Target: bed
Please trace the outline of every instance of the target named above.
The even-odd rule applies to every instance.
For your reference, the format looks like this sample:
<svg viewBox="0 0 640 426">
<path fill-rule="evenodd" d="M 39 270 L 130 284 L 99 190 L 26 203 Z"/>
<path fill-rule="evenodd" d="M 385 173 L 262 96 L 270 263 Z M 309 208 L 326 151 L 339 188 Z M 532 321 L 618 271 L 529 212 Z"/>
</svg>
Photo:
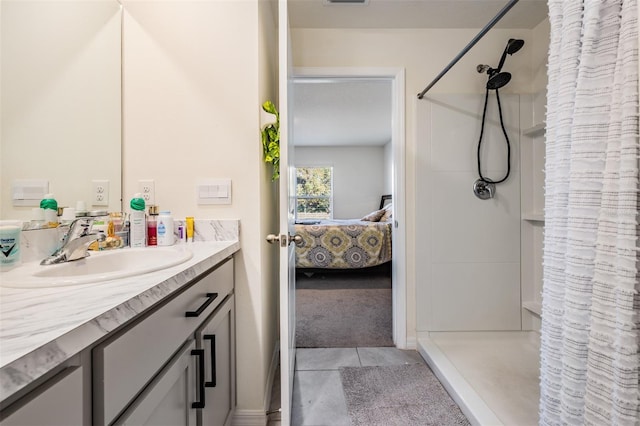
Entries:
<svg viewBox="0 0 640 426">
<path fill-rule="evenodd" d="M 392 257 L 392 205 L 381 202 L 381 208 L 360 219 L 334 220 L 320 220 L 303 222 L 295 225 L 296 234 L 302 238 L 296 245 L 296 268 L 351 269 L 365 268 L 383 264 L 390 261 Z"/>
</svg>

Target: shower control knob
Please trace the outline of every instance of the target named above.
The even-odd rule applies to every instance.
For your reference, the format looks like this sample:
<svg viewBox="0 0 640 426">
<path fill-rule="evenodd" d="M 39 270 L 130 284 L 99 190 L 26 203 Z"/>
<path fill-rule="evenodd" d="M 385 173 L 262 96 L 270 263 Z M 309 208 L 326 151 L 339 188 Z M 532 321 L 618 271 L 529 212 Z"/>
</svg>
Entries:
<svg viewBox="0 0 640 426">
<path fill-rule="evenodd" d="M 493 198 L 495 193 L 495 184 L 491 182 L 481 179 L 477 179 L 474 183 L 473 188 L 474 194 L 480 199 L 485 200 Z"/>
</svg>

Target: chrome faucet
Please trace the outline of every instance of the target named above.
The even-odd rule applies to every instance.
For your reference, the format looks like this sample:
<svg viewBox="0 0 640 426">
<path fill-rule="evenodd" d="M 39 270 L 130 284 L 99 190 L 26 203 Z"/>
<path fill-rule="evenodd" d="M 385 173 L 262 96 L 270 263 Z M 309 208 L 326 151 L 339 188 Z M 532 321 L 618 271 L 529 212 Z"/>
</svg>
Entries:
<svg viewBox="0 0 640 426">
<path fill-rule="evenodd" d="M 80 218 L 75 220 L 69 225 L 69 229 L 63 238 L 61 247 L 48 257 L 41 261 L 40 265 L 49 265 L 62 263 L 81 259 L 89 256 L 88 249 L 89 245 L 95 241 L 103 242 L 106 238 L 105 234 L 101 232 L 92 233 L 91 231 L 93 224 L 93 218 Z"/>
</svg>

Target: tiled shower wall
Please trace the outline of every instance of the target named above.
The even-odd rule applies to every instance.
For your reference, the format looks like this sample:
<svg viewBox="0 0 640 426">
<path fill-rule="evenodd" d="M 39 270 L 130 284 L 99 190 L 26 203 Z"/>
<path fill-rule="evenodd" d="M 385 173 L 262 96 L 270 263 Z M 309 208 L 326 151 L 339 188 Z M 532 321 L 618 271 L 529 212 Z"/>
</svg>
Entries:
<svg viewBox="0 0 640 426">
<path fill-rule="evenodd" d="M 484 95 L 437 95 L 417 101 L 416 133 L 417 137 L 416 266 L 417 331 L 496 330 L 517 330 L 521 329 L 520 286 L 520 238 L 519 95 L 500 95 L 505 126 L 511 143 L 511 173 L 506 182 L 497 185 L 495 198 L 481 201 L 473 194 L 472 187 L 478 176 L 476 158 L 477 145 L 480 131 Z M 506 171 L 506 151 L 504 137 L 500 127 L 495 96 L 492 94 L 489 99 L 483 142 L 482 158 L 484 176 L 500 179 Z"/>
</svg>

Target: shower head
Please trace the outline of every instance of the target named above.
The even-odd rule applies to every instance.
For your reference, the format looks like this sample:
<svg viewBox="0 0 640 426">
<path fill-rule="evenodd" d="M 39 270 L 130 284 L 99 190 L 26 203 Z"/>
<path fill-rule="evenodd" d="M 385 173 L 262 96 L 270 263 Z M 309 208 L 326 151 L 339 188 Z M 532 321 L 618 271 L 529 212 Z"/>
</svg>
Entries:
<svg viewBox="0 0 640 426">
<path fill-rule="evenodd" d="M 500 60 L 498 67 L 496 71 L 498 73 L 500 72 L 504 64 L 507 54 L 512 55 L 521 49 L 524 45 L 524 41 L 520 39 L 509 39 Z"/>
<path fill-rule="evenodd" d="M 503 87 L 509 82 L 511 78 L 511 74 L 507 72 L 499 72 L 490 76 L 485 87 L 490 90 L 496 90 Z"/>
</svg>

